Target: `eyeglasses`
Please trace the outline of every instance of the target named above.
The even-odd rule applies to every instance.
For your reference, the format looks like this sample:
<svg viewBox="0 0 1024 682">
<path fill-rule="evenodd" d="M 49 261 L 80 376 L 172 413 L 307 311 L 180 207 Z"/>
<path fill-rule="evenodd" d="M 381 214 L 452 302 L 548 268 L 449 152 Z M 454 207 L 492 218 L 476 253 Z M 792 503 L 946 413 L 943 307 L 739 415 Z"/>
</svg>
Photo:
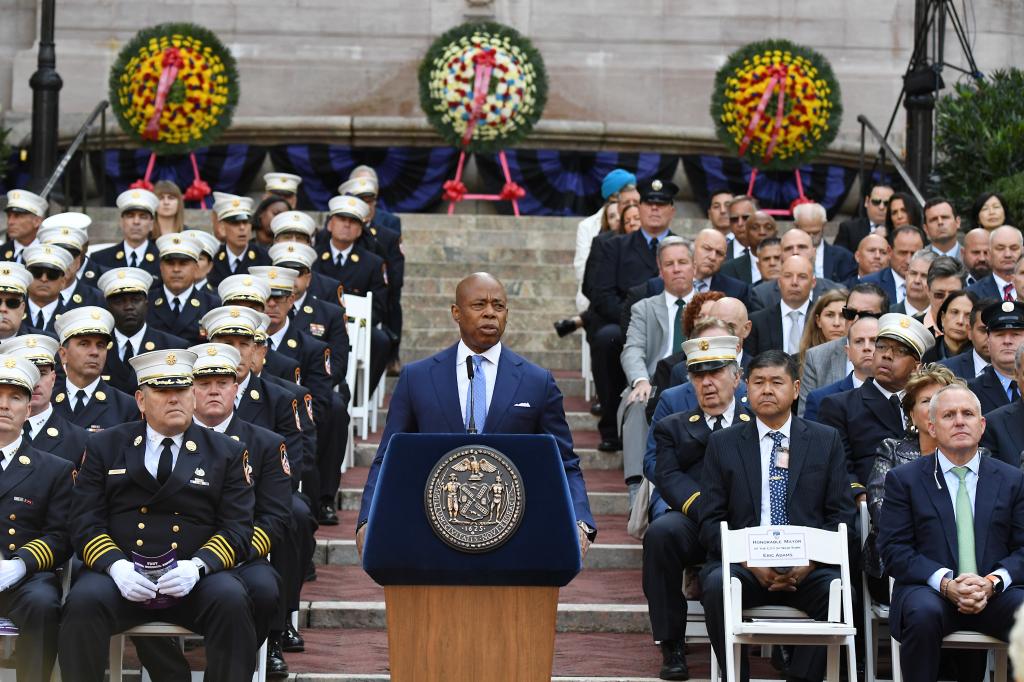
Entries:
<svg viewBox="0 0 1024 682">
<path fill-rule="evenodd" d="M 24 299 L 20 297 L 7 297 L 5 298 L 0 298 L 0 304 L 8 309 L 13 310 L 18 308 L 22 306 Z"/>
<path fill-rule="evenodd" d="M 852 321 L 861 317 L 879 318 L 881 314 L 873 311 L 855 309 L 848 306 L 844 306 L 841 311 L 844 319 L 848 321 Z"/>
<path fill-rule="evenodd" d="M 56 281 L 62 279 L 64 275 L 62 272 L 54 270 L 42 268 L 28 268 L 35 279 L 41 279 L 49 281 Z"/>
<path fill-rule="evenodd" d="M 889 353 L 895 357 L 900 358 L 914 356 L 914 351 L 904 345 L 897 343 L 884 343 L 876 342 L 875 347 L 875 352 L 882 354 Z"/>
<path fill-rule="evenodd" d="M 729 222 L 734 223 L 747 220 L 752 216 L 749 214 L 743 214 L 745 215 L 731 216 L 729 218 Z"/>
<path fill-rule="evenodd" d="M 870 198 L 869 200 L 872 205 L 876 207 L 880 207 L 887 204 L 889 200 L 885 199 Z"/>
</svg>

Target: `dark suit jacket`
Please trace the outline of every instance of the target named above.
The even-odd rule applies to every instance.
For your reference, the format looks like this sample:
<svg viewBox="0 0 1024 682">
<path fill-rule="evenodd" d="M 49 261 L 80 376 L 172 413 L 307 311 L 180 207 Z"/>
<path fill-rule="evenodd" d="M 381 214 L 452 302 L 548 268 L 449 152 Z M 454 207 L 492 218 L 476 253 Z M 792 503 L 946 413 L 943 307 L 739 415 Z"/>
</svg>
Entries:
<svg viewBox="0 0 1024 682">
<path fill-rule="evenodd" d="M 372 225 L 364 230 L 360 241 L 370 250 L 376 253 L 385 260 L 387 267 L 387 280 L 389 291 L 399 290 L 403 287 L 405 258 L 401 245 L 401 235 L 389 229 Z"/>
<path fill-rule="evenodd" d="M 823 240 L 821 247 L 824 248 L 823 263 L 823 276 L 827 279 L 837 282 L 844 282 L 851 278 L 856 276 L 858 267 L 852 253 L 843 247 L 833 245 Z"/>
<path fill-rule="evenodd" d="M 876 272 L 861 278 L 860 282 L 872 283 L 878 285 L 885 291 L 889 298 L 889 302 L 890 306 L 897 304 L 897 296 L 896 285 L 892 270 L 889 266 Z"/>
<path fill-rule="evenodd" d="M 1003 296 L 1003 292 L 998 287 L 992 274 L 990 274 L 969 287 L 968 290 L 973 292 L 978 295 L 980 299 L 993 298 L 1002 300 Z"/>
<path fill-rule="evenodd" d="M 266 248 L 259 244 L 254 240 L 250 240 L 248 248 L 241 258 L 236 271 L 232 272 L 230 268 L 230 262 L 228 258 L 226 245 L 222 244 L 213 260 L 213 266 L 207 278 L 209 283 L 214 289 L 227 277 L 232 274 L 243 274 L 248 272 L 249 267 L 267 265 L 272 264 Z"/>
<path fill-rule="evenodd" d="M 129 263 L 124 250 L 123 240 L 111 246 L 94 252 L 90 254 L 90 259 L 96 264 L 107 270 L 119 267 L 128 267 Z M 147 243 L 144 257 L 138 267 L 145 270 L 159 280 L 160 276 L 159 263 L 159 253 L 154 240 L 150 239 Z M 96 273 L 97 280 L 101 273 Z"/>
<path fill-rule="evenodd" d="M 724 274 L 720 271 L 711 278 L 709 290 L 723 292 L 726 296 L 738 299 L 746 304 L 750 294 L 750 288 L 749 284 L 739 279 Z"/>
<path fill-rule="evenodd" d="M 164 297 L 163 286 L 149 290 L 146 323 L 166 333 L 186 340 L 191 345 L 202 343 L 206 340 L 199 334 L 199 320 L 212 309 L 220 306 L 220 301 L 217 295 L 208 291 L 193 287 L 182 300 L 182 308 L 178 315 L 174 313 L 170 304 Z"/>
<path fill-rule="evenodd" d="M 329 364 L 332 374 L 332 382 L 337 385 L 345 381 L 350 343 L 344 316 L 344 310 L 336 304 L 307 295 L 301 306 L 291 312 L 291 326 L 328 345 L 330 350 Z"/>
<path fill-rule="evenodd" d="M 861 387 L 822 398 L 818 413 L 818 422 L 835 428 L 839 432 L 846 456 L 846 462 L 850 485 L 856 495 L 863 492 L 873 467 L 878 446 L 884 438 L 902 438 L 905 434 L 905 428 L 900 415 L 880 391 L 872 379 L 868 379 Z"/>
<path fill-rule="evenodd" d="M 970 381 L 976 378 L 975 371 L 973 353 L 973 348 L 969 348 L 966 352 L 939 361 L 940 364 L 948 368 L 958 377 Z"/>
<path fill-rule="evenodd" d="M 102 293 L 93 285 L 83 280 L 76 280 L 76 284 L 69 299 L 65 305 L 66 308 L 72 308 L 82 306 L 90 306 L 106 307 L 106 300 Z"/>
<path fill-rule="evenodd" d="M 562 396 L 550 372 L 529 362 L 502 345 L 492 398 L 482 433 L 551 434 L 557 442 L 566 474 L 577 520 L 583 521 L 592 528 L 596 528 L 590 509 L 583 477 L 565 417 Z M 439 353 L 403 367 L 389 407 L 385 428 L 364 489 L 359 517 L 359 524 L 367 519 L 374 492 L 377 475 L 389 440 L 395 433 L 465 433 L 457 387 L 455 362 L 458 345 L 453 345 Z"/>
<path fill-rule="evenodd" d="M 263 369 L 264 373 L 298 384 L 302 383 L 302 374 L 298 360 L 275 350 L 268 350 L 265 359 Z"/>
<path fill-rule="evenodd" d="M 1016 401 L 994 410 L 986 415 L 986 427 L 981 440 L 981 445 L 989 450 L 992 456 L 1017 468 L 1021 468 L 1024 449 L 1024 403 Z"/>
<path fill-rule="evenodd" d="M 289 456 L 291 467 L 298 472 L 303 471 L 304 464 L 301 459 L 304 444 L 301 432 L 300 400 L 287 390 L 250 373 L 249 381 L 235 410 L 235 417 L 266 428 L 283 437 Z"/>
<path fill-rule="evenodd" d="M 782 296 L 778 280 L 766 281 L 762 280 L 751 289 L 748 306 L 748 313 L 752 314 L 777 304 L 782 300 Z M 811 292 L 811 300 L 814 301 L 827 291 L 839 288 L 843 285 L 826 278 L 818 278 Z"/>
<path fill-rule="evenodd" d="M 803 414 L 803 418 L 809 421 L 817 421 L 819 407 L 821 402 L 825 397 L 854 389 L 852 372 L 841 380 L 813 390 L 808 394 Z"/>
<path fill-rule="evenodd" d="M 581 284 L 581 291 L 591 302 L 589 307 L 591 323 L 588 327 L 588 333 L 592 333 L 603 325 L 618 322 L 618 317 L 608 319 L 601 316 L 599 309 L 594 305 L 595 289 L 602 265 L 605 261 L 605 251 L 612 239 L 617 238 L 617 234 L 611 231 L 600 232 L 592 241 L 589 254 L 585 265 L 583 278 Z"/>
<path fill-rule="evenodd" d="M 783 333 L 781 304 L 776 304 L 771 307 L 756 312 L 750 315 L 751 331 L 744 343 L 744 354 L 756 355 L 770 349 L 783 349 Z"/>
<path fill-rule="evenodd" d="M 610 320 L 620 320 L 621 307 L 630 289 L 657 275 L 658 271 L 655 255 L 647 243 L 642 229 L 633 233 L 612 238 L 600 249 L 600 260 L 594 273 L 593 295 L 591 299 L 592 305 L 603 318 Z"/>
<path fill-rule="evenodd" d="M 315 407 L 316 420 L 326 419 L 329 411 L 332 391 L 331 352 L 327 345 L 302 331 L 295 325 L 289 324 L 279 346 L 274 349 L 276 352 L 291 358 L 299 363 L 302 385 L 307 387 L 313 396 Z"/>
<path fill-rule="evenodd" d="M 980 401 L 983 414 L 987 416 L 991 411 L 1010 403 L 1009 398 L 993 367 L 989 365 L 980 375 L 975 378 L 968 380 L 968 387 L 973 391 Z"/>
<path fill-rule="evenodd" d="M 369 292 L 373 292 L 372 317 L 373 324 L 386 322 L 388 294 L 384 273 L 386 265 L 383 258 L 363 248 L 357 243 L 340 269 L 332 259 L 329 245 L 325 245 L 313 267 L 317 271 L 339 281 L 345 294 L 364 296 Z"/>
<path fill-rule="evenodd" d="M 320 272 L 313 271 L 308 291 L 308 295 L 312 296 L 319 300 L 340 306 L 343 306 L 343 298 L 344 288 L 339 281 Z"/>
<path fill-rule="evenodd" d="M 750 420 L 715 433 L 710 437 L 704 460 L 702 479 L 700 538 L 710 558 L 719 559 L 721 555 L 720 522 L 726 520 L 730 529 L 759 526 L 761 522 L 761 500 L 762 479 L 761 460 L 756 420 Z M 841 523 L 852 524 L 855 510 L 852 497 L 845 493 L 848 488 L 841 444 L 838 434 L 831 428 L 792 416 L 790 431 L 790 451 L 787 496 L 788 519 L 790 524 L 833 530 Z"/>
<path fill-rule="evenodd" d="M 84 409 L 73 415 L 70 406 L 72 396 L 68 395 L 65 379 L 58 379 L 55 385 L 53 402 L 55 411 L 59 412 L 65 419 L 89 431 L 97 431 L 140 419 L 140 415 L 135 398 L 118 390 L 101 378 L 91 398 Z"/>
<path fill-rule="evenodd" d="M 80 281 L 97 288 L 97 283 L 100 276 L 110 269 L 95 262 L 91 255 L 85 254 L 79 271 L 83 273 Z"/>
<path fill-rule="evenodd" d="M 695 523 L 699 521 L 701 484 L 705 450 L 712 431 L 708 426 L 701 409 L 697 408 L 688 412 L 672 414 L 657 422 L 653 427 L 656 450 L 655 478 L 653 482 L 663 498 L 671 509 L 680 511 L 690 517 Z M 745 403 L 736 402 L 731 424 L 738 425 L 751 419 Z"/>
<path fill-rule="evenodd" d="M 834 245 L 842 247 L 851 252 L 855 252 L 861 240 L 870 233 L 870 222 L 866 216 L 860 216 L 840 223 L 837 234 L 833 242 Z"/>
<path fill-rule="evenodd" d="M 750 285 L 753 283 L 751 269 L 751 258 L 749 254 L 743 256 L 725 261 L 720 269 L 719 274 L 723 275 Z"/>
<path fill-rule="evenodd" d="M 76 468 L 80 466 L 85 449 L 88 432 L 83 428 L 72 423 L 54 409 L 42 428 L 33 434 L 31 445 L 36 449 L 56 455 L 72 463 Z"/>
<path fill-rule="evenodd" d="M 138 386 L 136 375 L 130 364 L 122 360 L 115 340 L 107 352 L 107 356 L 103 374 L 108 377 L 107 381 L 117 389 L 128 395 L 133 395 Z M 135 355 L 154 350 L 163 350 L 175 348 L 186 349 L 193 344 L 180 337 L 174 336 L 147 324 L 141 348 L 132 349 Z"/>
<path fill-rule="evenodd" d="M 948 568 L 958 573 L 958 548 L 954 508 L 942 474 L 938 473 L 941 489 L 935 484 L 936 457 L 932 453 L 890 470 L 885 479 L 885 498 L 879 522 L 878 547 L 888 573 L 895 579 L 890 610 L 890 623 L 896 638 L 901 634 L 902 608 L 907 596 L 917 590 L 933 590 L 927 584 L 928 578 L 941 568 Z M 1024 525 L 1020 521 L 1024 516 L 1024 471 L 990 457 L 981 457 L 974 508 L 974 525 L 977 573 L 984 576 L 999 568 L 1008 570 L 1012 584 L 1019 584 L 1024 578 Z"/>
</svg>

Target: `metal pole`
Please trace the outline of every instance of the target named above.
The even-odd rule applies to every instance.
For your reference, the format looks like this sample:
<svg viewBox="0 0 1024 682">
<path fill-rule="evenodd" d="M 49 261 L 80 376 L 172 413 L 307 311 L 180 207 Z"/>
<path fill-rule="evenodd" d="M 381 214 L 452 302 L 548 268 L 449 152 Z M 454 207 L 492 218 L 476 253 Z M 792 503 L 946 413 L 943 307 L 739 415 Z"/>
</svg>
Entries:
<svg viewBox="0 0 1024 682">
<path fill-rule="evenodd" d="M 56 62 L 54 40 L 55 12 L 55 0 L 42 0 L 37 69 L 30 79 L 29 85 L 33 91 L 33 100 L 30 157 L 31 189 L 38 192 L 45 184 L 56 163 L 58 135 L 59 93 L 62 87 L 62 80 L 56 70 Z"/>
<path fill-rule="evenodd" d="M 934 93 L 912 94 L 908 93 L 904 101 L 907 116 L 906 129 L 907 170 L 910 177 L 918 187 L 925 189 L 932 166 L 933 116 L 935 101 Z M 926 32 L 929 19 L 929 0 L 915 0 L 914 34 L 916 38 L 927 40 Z M 915 66 L 922 66 L 928 63 L 927 49 L 920 45 L 923 49 L 916 55 L 919 61 Z"/>
</svg>

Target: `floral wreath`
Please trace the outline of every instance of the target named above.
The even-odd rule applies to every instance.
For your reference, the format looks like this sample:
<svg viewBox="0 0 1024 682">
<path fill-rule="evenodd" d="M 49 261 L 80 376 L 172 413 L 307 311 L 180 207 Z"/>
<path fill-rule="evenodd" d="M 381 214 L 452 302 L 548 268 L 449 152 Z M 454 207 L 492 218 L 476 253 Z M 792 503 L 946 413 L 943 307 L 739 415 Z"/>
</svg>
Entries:
<svg viewBox="0 0 1024 682">
<path fill-rule="evenodd" d="M 420 101 L 429 121 L 447 142 L 467 152 L 489 152 L 512 146 L 524 139 L 540 117 L 546 104 L 548 81 L 542 57 L 529 40 L 510 27 L 495 23 L 465 23 L 448 31 L 433 43 L 419 67 Z"/>
<path fill-rule="evenodd" d="M 185 23 L 167 23 L 144 29 L 124 46 L 110 72 L 109 87 L 112 107 L 123 130 L 158 154 L 182 154 L 210 144 L 229 126 L 240 93 L 234 57 L 213 32 L 196 25 Z"/>
<path fill-rule="evenodd" d="M 731 150 L 757 168 L 768 170 L 785 170 L 797 168 L 822 153 L 837 135 L 842 117 L 840 90 L 829 63 L 822 55 L 810 49 L 785 40 L 768 40 L 748 44 L 732 53 L 716 75 L 711 111 L 719 139 Z"/>
</svg>

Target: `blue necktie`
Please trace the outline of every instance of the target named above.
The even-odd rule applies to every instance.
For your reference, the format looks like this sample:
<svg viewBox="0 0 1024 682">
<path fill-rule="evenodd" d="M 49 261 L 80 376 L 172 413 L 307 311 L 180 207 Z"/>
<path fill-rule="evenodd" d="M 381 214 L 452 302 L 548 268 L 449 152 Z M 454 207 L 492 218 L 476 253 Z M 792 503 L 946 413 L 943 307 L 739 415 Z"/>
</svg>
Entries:
<svg viewBox="0 0 1024 682">
<path fill-rule="evenodd" d="M 468 430 L 469 424 L 470 408 L 472 404 L 474 425 L 477 433 L 482 433 L 486 417 L 486 378 L 482 370 L 484 357 L 480 355 L 472 356 L 474 375 L 468 389 L 466 407 L 466 424 Z"/>
<path fill-rule="evenodd" d="M 780 468 L 776 466 L 777 457 L 784 435 L 779 432 L 769 432 L 769 436 L 774 440 L 770 458 L 769 475 L 770 517 L 772 525 L 789 525 L 787 498 L 788 474 L 788 468 Z"/>
</svg>

